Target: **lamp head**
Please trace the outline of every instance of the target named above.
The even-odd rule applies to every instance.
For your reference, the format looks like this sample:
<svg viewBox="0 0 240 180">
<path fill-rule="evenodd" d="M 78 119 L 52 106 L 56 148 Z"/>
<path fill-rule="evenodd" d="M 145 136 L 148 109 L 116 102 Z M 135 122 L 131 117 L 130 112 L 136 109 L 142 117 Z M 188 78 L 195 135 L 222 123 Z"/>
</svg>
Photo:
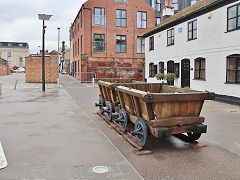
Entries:
<svg viewBox="0 0 240 180">
<path fill-rule="evenodd" d="M 42 20 L 49 20 L 50 19 L 52 15 L 40 14 L 38 14 L 39 19 Z"/>
</svg>

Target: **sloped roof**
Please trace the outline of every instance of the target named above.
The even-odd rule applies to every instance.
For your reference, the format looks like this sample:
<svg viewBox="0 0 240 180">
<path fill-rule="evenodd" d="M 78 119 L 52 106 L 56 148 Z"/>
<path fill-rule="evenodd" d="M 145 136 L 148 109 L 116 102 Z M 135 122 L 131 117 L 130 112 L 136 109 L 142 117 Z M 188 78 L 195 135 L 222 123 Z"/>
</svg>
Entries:
<svg viewBox="0 0 240 180">
<path fill-rule="evenodd" d="M 150 36 L 156 33 L 166 29 L 170 26 L 176 23 L 182 21 L 183 23 L 185 18 L 186 19 L 197 14 L 198 13 L 203 12 L 201 13 L 206 13 L 212 9 L 212 8 L 216 8 L 215 9 L 219 7 L 219 5 L 222 6 L 227 3 L 228 4 L 229 4 L 238 0 L 200 0 L 200 1 L 191 6 L 188 7 L 179 12 L 172 16 L 168 18 L 160 24 L 144 35 L 146 37 Z"/>
</svg>

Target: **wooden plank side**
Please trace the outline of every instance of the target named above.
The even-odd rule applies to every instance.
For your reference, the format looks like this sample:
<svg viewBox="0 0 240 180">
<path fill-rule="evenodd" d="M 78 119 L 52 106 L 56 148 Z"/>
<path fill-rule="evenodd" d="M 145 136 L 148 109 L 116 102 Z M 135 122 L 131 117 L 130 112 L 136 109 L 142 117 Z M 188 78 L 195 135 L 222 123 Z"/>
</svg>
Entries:
<svg viewBox="0 0 240 180">
<path fill-rule="evenodd" d="M 132 103 L 131 98 L 128 94 L 124 93 L 123 96 L 123 100 L 125 104 L 125 107 L 128 112 L 133 115 L 135 114 L 134 111 L 134 107 Z"/>
<path fill-rule="evenodd" d="M 188 114 L 188 110 L 189 102 L 187 101 L 183 101 L 181 102 L 180 103 L 180 107 L 179 112 L 180 110 L 180 116 L 187 116 Z"/>
<path fill-rule="evenodd" d="M 175 126 L 181 124 L 189 124 L 187 125 L 192 124 L 194 124 L 203 123 L 205 119 L 204 117 L 198 117 L 193 116 L 189 117 L 175 117 L 160 119 L 155 120 L 151 120 L 150 124 L 154 127 L 156 127 Z"/>
<path fill-rule="evenodd" d="M 125 106 L 125 103 L 123 97 L 123 93 L 122 93 L 118 91 L 117 90 L 118 97 L 122 108 L 126 107 Z"/>
<path fill-rule="evenodd" d="M 136 114 L 138 117 L 142 117 L 141 114 L 141 110 L 140 106 L 139 99 L 138 97 L 133 97 L 133 100 L 135 108 Z"/>
<path fill-rule="evenodd" d="M 157 119 L 163 118 L 162 107 L 163 107 L 163 103 L 153 103 L 153 106 L 155 113 Z"/>
</svg>

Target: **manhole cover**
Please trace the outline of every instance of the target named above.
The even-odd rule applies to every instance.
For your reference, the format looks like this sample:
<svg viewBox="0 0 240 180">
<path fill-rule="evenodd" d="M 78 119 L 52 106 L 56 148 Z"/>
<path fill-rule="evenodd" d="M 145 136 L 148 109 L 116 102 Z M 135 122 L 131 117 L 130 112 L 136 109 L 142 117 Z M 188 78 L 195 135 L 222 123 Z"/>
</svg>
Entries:
<svg viewBox="0 0 240 180">
<path fill-rule="evenodd" d="M 102 166 L 97 166 L 93 168 L 93 171 L 96 173 L 104 173 L 108 172 L 108 167 Z"/>
</svg>

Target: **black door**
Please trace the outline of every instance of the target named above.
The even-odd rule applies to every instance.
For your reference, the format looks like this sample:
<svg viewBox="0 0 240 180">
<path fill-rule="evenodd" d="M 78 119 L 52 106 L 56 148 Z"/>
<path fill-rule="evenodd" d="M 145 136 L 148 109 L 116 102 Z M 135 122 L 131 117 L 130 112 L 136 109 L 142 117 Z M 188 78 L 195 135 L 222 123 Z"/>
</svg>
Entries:
<svg viewBox="0 0 240 180">
<path fill-rule="evenodd" d="M 183 59 L 181 62 L 181 87 L 183 88 L 187 86 L 190 87 L 190 60 L 188 59 Z"/>
</svg>

